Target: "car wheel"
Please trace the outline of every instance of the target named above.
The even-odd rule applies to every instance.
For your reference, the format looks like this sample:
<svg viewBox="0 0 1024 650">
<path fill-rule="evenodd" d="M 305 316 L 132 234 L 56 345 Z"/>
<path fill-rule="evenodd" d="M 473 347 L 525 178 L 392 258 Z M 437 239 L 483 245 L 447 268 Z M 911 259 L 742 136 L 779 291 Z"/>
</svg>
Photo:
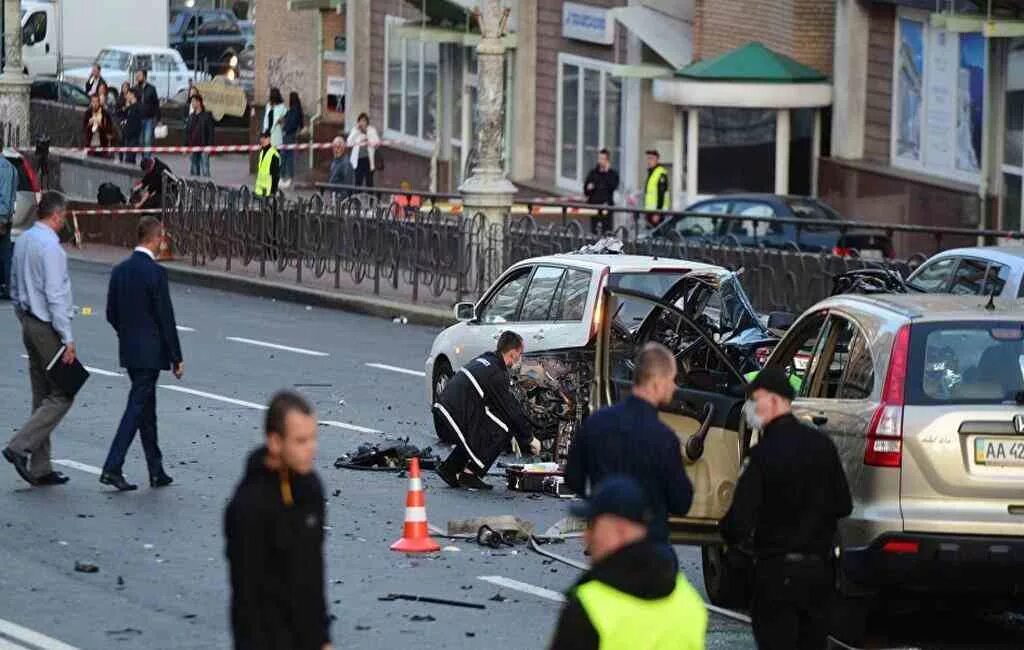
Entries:
<svg viewBox="0 0 1024 650">
<path fill-rule="evenodd" d="M 438 359 L 435 365 L 433 377 L 433 402 L 436 403 L 438 401 L 448 382 L 453 377 L 453 371 L 451 365 L 444 357 Z"/>
<path fill-rule="evenodd" d="M 751 574 L 749 564 L 738 558 L 727 556 L 724 545 L 703 546 L 701 550 L 704 587 L 711 603 L 717 606 L 732 609 L 746 609 L 750 603 L 750 582 Z"/>
</svg>

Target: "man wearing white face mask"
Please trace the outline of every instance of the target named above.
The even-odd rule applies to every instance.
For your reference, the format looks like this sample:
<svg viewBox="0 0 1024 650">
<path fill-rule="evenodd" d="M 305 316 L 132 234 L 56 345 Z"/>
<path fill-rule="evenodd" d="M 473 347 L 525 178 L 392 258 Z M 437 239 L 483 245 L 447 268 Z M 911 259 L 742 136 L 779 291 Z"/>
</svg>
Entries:
<svg viewBox="0 0 1024 650">
<path fill-rule="evenodd" d="M 740 476 L 730 510 L 721 522 L 721 533 L 729 545 L 750 548 L 756 560 L 752 612 L 754 637 L 760 650 L 824 648 L 826 640 L 832 575 L 831 552 L 838 521 L 852 512 L 851 495 L 836 447 L 830 438 L 796 419 L 790 410 L 795 394 L 791 381 L 781 369 L 770 368 L 761 371 L 747 387 L 748 402 L 743 411 L 751 425 L 763 429 L 759 443 L 752 448 Z"/>
<path fill-rule="evenodd" d="M 454 443 L 455 447 L 447 459 L 435 471 L 450 487 L 488 490 L 493 487 L 482 480 L 510 440 L 514 436 L 522 449 L 529 449 L 534 456 L 540 453 L 540 443 L 533 434 L 533 429 L 520 404 L 511 391 L 508 372 L 521 362 L 524 346 L 522 338 L 514 332 L 506 331 L 499 336 L 496 351 L 484 353 L 471 361 L 451 378 L 433 408 L 435 427 L 438 436 L 442 441 Z"/>
</svg>

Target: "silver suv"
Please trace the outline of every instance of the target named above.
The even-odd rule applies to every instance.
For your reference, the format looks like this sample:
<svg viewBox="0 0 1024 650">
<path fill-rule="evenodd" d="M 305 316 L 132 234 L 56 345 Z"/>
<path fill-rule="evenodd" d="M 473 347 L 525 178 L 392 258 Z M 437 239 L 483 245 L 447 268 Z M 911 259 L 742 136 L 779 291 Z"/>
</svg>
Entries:
<svg viewBox="0 0 1024 650">
<path fill-rule="evenodd" d="M 830 435 L 837 444 L 854 498 L 854 513 L 840 525 L 839 585 L 844 596 L 870 595 L 885 591 L 918 592 L 929 596 L 974 594 L 981 597 L 1010 598 L 1024 589 L 1024 574 L 1018 569 L 1024 561 L 1024 308 L 1017 301 L 930 295 L 841 295 L 824 300 L 802 316 L 775 348 L 766 365 L 788 369 L 800 391 L 794 405 L 795 414 Z"/>
</svg>

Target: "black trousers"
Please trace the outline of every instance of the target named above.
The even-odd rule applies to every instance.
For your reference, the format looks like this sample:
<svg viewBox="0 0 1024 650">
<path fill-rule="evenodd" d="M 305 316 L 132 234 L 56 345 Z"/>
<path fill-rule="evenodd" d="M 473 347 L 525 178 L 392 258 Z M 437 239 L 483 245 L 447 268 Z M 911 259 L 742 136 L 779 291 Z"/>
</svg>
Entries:
<svg viewBox="0 0 1024 650">
<path fill-rule="evenodd" d="M 467 469 L 481 478 L 486 475 L 509 441 L 510 436 L 485 437 L 460 430 L 457 425 L 453 428 L 445 416 L 435 408 L 434 413 L 435 430 L 440 440 L 455 444 L 452 451 L 442 464 L 445 469 L 455 473 L 461 473 Z"/>
<path fill-rule="evenodd" d="M 826 642 L 832 591 L 831 568 L 822 557 L 808 557 L 797 561 L 788 561 L 784 558 L 757 561 L 754 572 L 754 592 L 752 611 L 753 631 L 759 650 L 823 650 Z"/>
<path fill-rule="evenodd" d="M 355 171 L 354 178 L 355 185 L 363 187 L 374 187 L 373 175 L 375 173 L 371 170 L 369 158 L 359 158 L 357 164 Z"/>
<path fill-rule="evenodd" d="M 155 476 L 162 472 L 162 457 L 157 438 L 156 387 L 160 370 L 146 369 L 128 369 L 131 385 L 128 402 L 103 468 L 104 473 L 121 474 L 127 452 L 137 432 L 139 432 L 150 476 Z"/>
</svg>

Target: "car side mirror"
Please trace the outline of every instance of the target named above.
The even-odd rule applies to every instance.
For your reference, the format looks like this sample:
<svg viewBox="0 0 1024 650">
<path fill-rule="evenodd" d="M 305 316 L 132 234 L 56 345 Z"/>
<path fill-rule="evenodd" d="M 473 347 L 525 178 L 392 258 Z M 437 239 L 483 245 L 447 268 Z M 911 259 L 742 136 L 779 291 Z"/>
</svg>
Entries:
<svg viewBox="0 0 1024 650">
<path fill-rule="evenodd" d="M 469 322 L 475 320 L 476 318 L 475 304 L 470 302 L 463 302 L 455 305 L 454 311 L 457 320 L 461 322 Z"/>
<path fill-rule="evenodd" d="M 792 326 L 795 321 L 795 315 L 791 313 L 787 312 L 776 311 L 769 314 L 767 325 L 768 329 L 779 330 L 787 330 Z"/>
</svg>

